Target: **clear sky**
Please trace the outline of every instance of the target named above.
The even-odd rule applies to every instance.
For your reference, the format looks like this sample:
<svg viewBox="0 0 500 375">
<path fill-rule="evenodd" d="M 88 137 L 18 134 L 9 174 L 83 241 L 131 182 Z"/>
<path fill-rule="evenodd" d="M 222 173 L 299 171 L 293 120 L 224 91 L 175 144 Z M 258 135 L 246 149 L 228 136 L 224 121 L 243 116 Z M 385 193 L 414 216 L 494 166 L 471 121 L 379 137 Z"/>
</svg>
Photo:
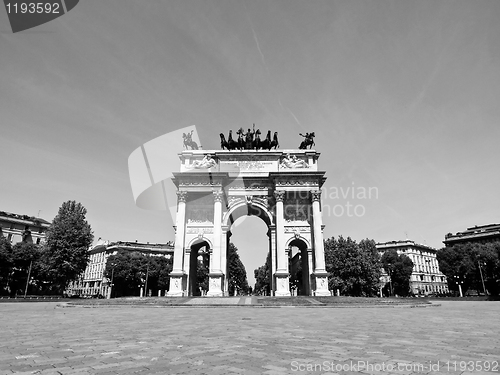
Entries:
<svg viewBox="0 0 500 375">
<path fill-rule="evenodd" d="M 5 9 L 0 9 L 0 164 L 2 172 L 0 210 L 43 217 L 51 222 L 63 201 L 76 200 L 85 205 L 96 239 L 165 242 L 174 238 L 169 212 L 147 211 L 135 207 L 129 180 L 127 160 L 134 149 L 160 135 L 195 124 L 205 149 L 219 149 L 219 133 L 251 126 L 278 131 L 282 148 L 296 148 L 301 140 L 297 133 L 316 131 L 316 150 L 322 153 L 319 166 L 328 173 L 323 198 L 325 237 L 344 235 L 357 240 L 372 238 L 379 242 L 408 239 L 439 248 L 446 233 L 464 230 L 468 226 L 500 222 L 500 175 L 497 170 L 500 157 L 500 1 L 356 1 L 255 0 L 251 1 L 171 1 L 83 0 L 66 15 L 36 28 L 12 34 Z M 266 246 L 265 225 L 254 217 L 245 225 L 237 225 L 233 239 L 249 272 L 265 262 Z"/>
</svg>

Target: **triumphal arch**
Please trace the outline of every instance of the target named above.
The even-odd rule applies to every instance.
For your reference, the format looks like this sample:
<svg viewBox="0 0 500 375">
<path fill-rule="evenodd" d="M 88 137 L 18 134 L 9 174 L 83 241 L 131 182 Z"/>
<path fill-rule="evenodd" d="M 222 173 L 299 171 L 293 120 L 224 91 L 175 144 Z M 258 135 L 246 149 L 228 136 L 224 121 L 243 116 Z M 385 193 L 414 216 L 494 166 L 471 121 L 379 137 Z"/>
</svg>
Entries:
<svg viewBox="0 0 500 375">
<path fill-rule="evenodd" d="M 325 264 L 320 190 L 325 180 L 325 172 L 318 169 L 319 153 L 311 149 L 269 150 L 244 150 L 186 150 L 179 154 L 181 165 L 180 172 L 174 174 L 173 181 L 177 188 L 177 206 L 174 256 L 168 296 L 196 295 L 196 270 L 193 266 L 202 252 L 207 259 L 210 271 L 208 296 L 224 296 L 228 294 L 227 271 L 227 250 L 231 234 L 232 224 L 243 215 L 257 216 L 264 221 L 268 229 L 267 235 L 271 257 L 271 293 L 276 296 L 290 296 L 290 280 L 292 249 L 299 250 L 303 282 L 303 295 L 329 295 L 327 274 Z"/>
</svg>

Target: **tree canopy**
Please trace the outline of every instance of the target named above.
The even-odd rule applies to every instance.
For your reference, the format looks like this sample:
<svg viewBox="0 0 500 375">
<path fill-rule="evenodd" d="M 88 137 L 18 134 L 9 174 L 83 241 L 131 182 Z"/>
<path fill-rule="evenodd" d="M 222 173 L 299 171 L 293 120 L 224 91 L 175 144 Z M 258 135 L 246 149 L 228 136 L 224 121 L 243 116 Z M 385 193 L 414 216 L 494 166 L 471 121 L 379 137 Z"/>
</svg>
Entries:
<svg viewBox="0 0 500 375">
<path fill-rule="evenodd" d="M 147 289 L 153 291 L 153 294 L 159 290 L 169 289 L 169 276 L 172 269 L 172 260 L 161 256 L 150 256 L 134 251 L 120 251 L 116 254 L 110 255 L 107 260 L 104 275 L 108 280 L 113 280 L 113 296 L 130 296 L 139 294 L 139 288 L 145 287 L 147 278 Z"/>
<path fill-rule="evenodd" d="M 392 288 L 391 294 L 402 296 L 409 296 L 411 293 L 410 280 L 414 265 L 411 259 L 404 254 L 398 254 L 394 248 L 389 250 L 385 251 L 381 258 L 381 261 L 384 269 L 390 278 L 389 288 Z"/>
<path fill-rule="evenodd" d="M 269 251 L 268 253 L 265 264 L 254 270 L 254 275 L 256 282 L 254 288 L 254 293 L 260 295 L 270 295 L 271 283 L 270 275 L 271 271 L 271 255 Z"/>
<path fill-rule="evenodd" d="M 2 235 L 0 235 L 0 292 L 4 292 L 8 286 L 9 278 L 11 272 L 12 264 L 12 248 L 10 242 Z"/>
<path fill-rule="evenodd" d="M 31 282 L 30 283 L 28 293 L 42 289 L 44 276 L 41 270 L 41 259 L 42 251 L 40 246 L 29 242 L 20 242 L 12 246 L 9 241 L 0 235 L 0 294 L 5 294 L 8 292 L 12 297 L 19 294 L 24 294 L 29 273 Z"/>
<path fill-rule="evenodd" d="M 228 285 L 228 291 L 229 295 L 234 295 L 235 291 L 239 294 L 246 294 L 248 291 L 248 284 L 246 272 L 245 268 L 243 264 L 240 259 L 237 247 L 233 243 L 229 243 L 227 251 L 227 257 L 228 275 L 227 279 Z"/>
<path fill-rule="evenodd" d="M 44 276 L 42 272 L 42 265 L 41 261 L 42 253 L 42 247 L 29 242 L 18 242 L 12 248 L 12 259 L 13 269 L 11 275 L 11 281 L 10 289 L 16 294 L 20 294 L 24 293 L 28 276 L 29 273 L 32 284 L 27 292 L 37 291 L 39 289 L 43 288 L 43 282 Z"/>
<path fill-rule="evenodd" d="M 362 240 L 359 244 L 349 237 L 345 238 L 339 236 L 338 240 L 333 237 L 329 239 L 325 240 L 325 259 L 329 280 L 329 289 L 335 291 L 339 289 L 343 295 L 358 296 L 372 296 L 377 294 L 380 280 L 381 270 L 380 257 L 375 245 L 375 241 L 367 239 Z"/>
<path fill-rule="evenodd" d="M 482 282 L 484 278 L 484 284 L 486 289 L 489 294 L 498 295 L 500 291 L 500 241 L 487 243 L 471 243 L 457 244 L 451 247 L 446 247 L 439 250 L 436 255 L 439 265 L 439 269 L 447 278 L 449 290 L 458 291 L 458 283 L 460 283 L 463 293 L 466 293 L 468 289 L 472 288 L 478 291 L 483 291 Z"/>
<path fill-rule="evenodd" d="M 90 226 L 86 219 L 87 210 L 82 204 L 74 201 L 68 201 L 63 203 L 47 232 L 47 236 L 43 254 L 43 271 L 48 279 L 55 285 L 57 290 L 62 293 L 69 281 L 74 279 L 85 270 L 88 262 L 89 256 L 88 250 L 92 243 L 93 239 L 93 234 Z"/>
</svg>

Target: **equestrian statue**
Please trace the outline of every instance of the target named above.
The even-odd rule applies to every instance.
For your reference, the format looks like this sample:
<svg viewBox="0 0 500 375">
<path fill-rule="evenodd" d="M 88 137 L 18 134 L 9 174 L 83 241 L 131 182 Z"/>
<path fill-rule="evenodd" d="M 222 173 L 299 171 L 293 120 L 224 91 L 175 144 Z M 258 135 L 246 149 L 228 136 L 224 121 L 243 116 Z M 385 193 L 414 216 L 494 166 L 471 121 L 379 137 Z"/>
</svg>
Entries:
<svg viewBox="0 0 500 375">
<path fill-rule="evenodd" d="M 188 147 L 191 147 L 192 150 L 198 150 L 198 146 L 196 142 L 192 140 L 192 138 L 193 130 L 189 133 L 183 133 L 184 146 L 186 149 L 187 151 Z"/>
<path fill-rule="evenodd" d="M 310 150 L 314 144 L 315 145 L 314 141 L 315 133 L 313 132 L 311 133 L 307 133 L 304 135 L 301 133 L 299 133 L 299 135 L 305 138 L 301 143 L 299 147 L 299 149 L 307 149 L 307 147 L 308 145 Z"/>
</svg>

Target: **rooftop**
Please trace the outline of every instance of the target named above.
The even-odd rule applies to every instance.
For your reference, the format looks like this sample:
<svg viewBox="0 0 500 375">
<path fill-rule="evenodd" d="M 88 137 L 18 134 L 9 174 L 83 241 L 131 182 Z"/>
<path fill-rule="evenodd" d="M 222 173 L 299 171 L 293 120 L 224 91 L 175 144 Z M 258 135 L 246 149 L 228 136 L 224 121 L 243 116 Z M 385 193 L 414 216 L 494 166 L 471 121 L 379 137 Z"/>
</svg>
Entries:
<svg viewBox="0 0 500 375">
<path fill-rule="evenodd" d="M 445 241 L 442 242 L 446 243 L 452 241 L 461 241 L 471 239 L 476 239 L 500 236 L 500 224 L 488 224 L 485 225 L 470 227 L 466 230 L 462 232 L 458 232 L 455 234 L 449 233 L 445 235 Z"/>
<path fill-rule="evenodd" d="M 96 245 L 89 249 L 89 251 L 97 250 L 103 247 L 107 249 L 114 249 L 114 250 L 122 248 L 130 250 L 137 250 L 162 251 L 167 250 L 172 251 L 174 247 L 174 241 L 169 241 L 166 243 L 143 243 L 139 242 L 119 241 L 114 242 L 99 240 Z"/>
<path fill-rule="evenodd" d="M 50 222 L 38 217 L 26 215 L 17 214 L 3 211 L 0 211 L 0 217 L 1 219 L 5 219 L 8 221 L 13 221 L 26 223 L 27 222 L 32 223 L 35 225 L 49 226 Z"/>
<path fill-rule="evenodd" d="M 407 239 L 408 240 L 390 241 L 382 243 L 377 243 L 376 246 L 377 248 L 388 247 L 395 247 L 410 246 L 424 249 L 429 250 L 437 250 L 434 248 L 423 244 L 419 244 L 414 241 Z"/>
</svg>

